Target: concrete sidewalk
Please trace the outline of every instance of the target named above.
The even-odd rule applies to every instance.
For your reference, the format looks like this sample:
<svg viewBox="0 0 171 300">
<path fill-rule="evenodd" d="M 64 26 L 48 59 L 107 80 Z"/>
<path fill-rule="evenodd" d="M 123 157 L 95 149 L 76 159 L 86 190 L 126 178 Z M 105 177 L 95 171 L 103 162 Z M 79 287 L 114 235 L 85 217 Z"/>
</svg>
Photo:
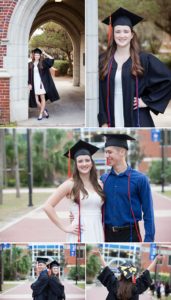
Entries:
<svg viewBox="0 0 171 300">
<path fill-rule="evenodd" d="M 84 87 L 74 87 L 72 83 L 72 77 L 56 77 L 58 78 L 53 78 L 58 91 L 60 96 L 60 100 L 53 102 L 47 101 L 47 108 L 49 112 L 50 117 L 48 119 L 44 118 L 40 121 L 37 120 L 38 113 L 36 108 L 30 109 L 29 118 L 28 120 L 16 123 L 18 127 L 84 127 L 85 123 L 85 104 Z"/>
<path fill-rule="evenodd" d="M 30 286 L 32 282 L 26 281 L 22 283 L 19 283 L 16 287 L 12 288 L 7 291 L 6 291 L 1 294 L 0 295 L 0 299 L 3 300 L 21 299 L 32 300 L 32 291 L 30 287 Z M 74 285 L 67 280 L 66 280 L 61 283 L 63 283 L 65 287 L 66 299 L 81 300 L 85 300 L 85 293 L 84 289 L 82 289 Z"/>
<path fill-rule="evenodd" d="M 67 235 L 51 222 L 40 206 L 29 213 L 14 221 L 10 223 L 6 226 L 0 229 L 0 242 L 59 242 L 63 242 L 67 241 Z M 153 192 L 154 206 L 154 210 L 156 229 L 155 242 L 171 242 L 170 228 L 171 226 L 171 203 L 170 199 L 158 193 Z M 62 221 L 65 225 L 69 224 L 69 210 L 71 203 L 70 199 L 64 198 L 56 207 L 57 212 Z M 144 238 L 144 222 L 142 221 L 140 225 L 142 236 Z"/>
</svg>

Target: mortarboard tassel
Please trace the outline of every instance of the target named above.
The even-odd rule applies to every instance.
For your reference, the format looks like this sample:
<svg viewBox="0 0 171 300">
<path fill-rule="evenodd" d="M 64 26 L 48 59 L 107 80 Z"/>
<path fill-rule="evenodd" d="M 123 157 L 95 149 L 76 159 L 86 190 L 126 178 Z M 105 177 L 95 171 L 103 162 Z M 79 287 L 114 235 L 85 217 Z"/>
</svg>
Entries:
<svg viewBox="0 0 171 300">
<path fill-rule="evenodd" d="M 112 25 L 112 17 L 111 16 L 109 17 L 110 21 L 109 19 L 108 33 L 108 48 L 110 46 L 110 42 L 113 30 Z"/>
<path fill-rule="evenodd" d="M 72 177 L 71 176 L 71 154 L 69 149 L 68 158 L 68 178 Z"/>
<path fill-rule="evenodd" d="M 136 284 L 136 279 L 135 275 L 132 275 L 132 283 L 135 284 Z"/>
</svg>

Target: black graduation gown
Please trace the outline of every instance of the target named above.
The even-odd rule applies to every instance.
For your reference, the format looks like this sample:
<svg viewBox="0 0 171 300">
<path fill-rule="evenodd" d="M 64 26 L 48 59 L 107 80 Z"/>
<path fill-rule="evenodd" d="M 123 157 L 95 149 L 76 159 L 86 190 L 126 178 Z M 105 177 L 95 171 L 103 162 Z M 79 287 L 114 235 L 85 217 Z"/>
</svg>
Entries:
<svg viewBox="0 0 171 300">
<path fill-rule="evenodd" d="M 60 98 L 58 92 L 56 88 L 49 69 L 53 66 L 54 62 L 54 59 L 45 58 L 42 63 L 43 67 L 44 68 L 40 68 L 40 64 L 38 64 L 39 73 L 43 84 L 46 91 L 46 95 L 45 96 L 46 100 L 50 100 L 52 103 Z M 29 98 L 29 107 L 37 107 L 36 100 L 35 100 L 34 81 L 34 66 L 32 62 L 30 62 L 28 68 L 28 84 L 31 84 L 32 86 L 32 90 L 30 91 Z"/>
<path fill-rule="evenodd" d="M 48 296 L 48 300 L 65 300 L 64 286 L 61 283 L 58 278 L 59 277 L 54 276 L 50 276 L 49 279 L 49 283 Z"/>
<path fill-rule="evenodd" d="M 32 296 L 34 300 L 48 300 L 48 286 L 49 278 L 47 272 L 48 271 L 44 271 L 42 272 L 41 272 L 37 280 L 31 285 L 31 289 L 33 290 Z"/>
<path fill-rule="evenodd" d="M 117 289 L 119 282 L 112 271 L 111 271 L 109 267 L 105 267 L 101 273 L 98 277 L 98 278 L 103 285 L 108 289 L 108 293 L 109 292 L 107 297 L 106 300 L 117 300 Z M 143 273 L 138 279 L 137 277 L 136 283 L 133 287 L 132 296 L 130 300 L 138 300 L 139 298 L 139 294 L 141 294 L 145 291 L 150 287 L 152 280 L 151 282 L 150 274 L 148 270 L 147 270 L 143 272 Z"/>
<path fill-rule="evenodd" d="M 141 63 L 144 69 L 144 75 L 138 78 L 138 97 L 142 99 L 148 107 L 144 108 L 139 108 L 139 117 L 140 123 L 138 126 L 138 117 L 137 110 L 133 110 L 133 105 L 134 97 L 136 97 L 136 82 L 135 78 L 131 73 L 132 61 L 130 57 L 123 65 L 122 70 L 122 86 L 123 92 L 124 114 L 124 127 L 146 127 L 154 127 L 154 124 L 150 114 L 150 111 L 154 112 L 156 115 L 164 112 L 168 104 L 171 99 L 171 72 L 161 61 L 151 54 L 141 52 L 140 57 Z M 99 112 L 98 116 L 99 126 L 101 126 L 105 123 L 108 123 L 107 111 L 106 107 L 107 89 L 107 75 L 104 80 L 99 80 Z M 117 68 L 117 62 L 113 59 L 111 71 L 110 81 L 110 89 L 109 106 L 111 122 L 111 127 L 115 127 L 114 112 L 114 92 L 115 76 Z"/>
</svg>

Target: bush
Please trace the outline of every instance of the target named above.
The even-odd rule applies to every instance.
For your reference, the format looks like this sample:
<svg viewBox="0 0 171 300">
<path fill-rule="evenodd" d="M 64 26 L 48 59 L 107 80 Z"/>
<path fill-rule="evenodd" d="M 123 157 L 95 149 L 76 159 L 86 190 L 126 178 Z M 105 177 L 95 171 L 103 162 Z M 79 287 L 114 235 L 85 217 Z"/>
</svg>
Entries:
<svg viewBox="0 0 171 300">
<path fill-rule="evenodd" d="M 15 246 L 12 247 L 12 249 L 8 249 L 3 252 L 4 272 L 4 279 L 7 280 L 18 280 L 27 278 L 28 274 L 30 273 L 31 265 L 31 258 L 28 254 L 23 252 L 23 250 Z"/>
<path fill-rule="evenodd" d="M 76 267 L 71 267 L 70 271 L 69 272 L 68 278 L 74 280 L 76 280 L 76 275 L 78 276 L 77 279 L 78 280 L 84 280 L 85 278 L 85 268 L 83 267 L 77 266 L 77 273 L 76 271 Z"/>
<path fill-rule="evenodd" d="M 168 282 L 170 277 L 170 274 L 168 273 L 157 273 L 156 279 L 157 281 Z M 151 278 L 155 280 L 155 273 L 151 273 L 150 271 Z"/>
<path fill-rule="evenodd" d="M 162 170 L 161 161 L 153 161 L 150 167 L 148 172 L 148 176 L 149 176 L 152 183 L 157 184 L 161 184 L 162 180 L 161 181 L 162 177 L 161 170 Z M 165 162 L 165 171 L 164 176 L 166 184 L 167 183 L 171 183 L 171 162 L 167 162 L 167 165 Z"/>
<path fill-rule="evenodd" d="M 165 65 L 167 65 L 168 68 L 171 69 L 171 55 L 169 54 L 159 54 L 155 56 L 160 59 Z"/>
<path fill-rule="evenodd" d="M 88 260 L 86 268 L 86 282 L 88 283 L 92 283 L 95 276 L 99 273 L 100 269 L 100 265 L 99 258 L 97 256 L 91 255 Z"/>
<path fill-rule="evenodd" d="M 64 60 L 55 60 L 54 67 L 59 70 L 60 75 L 66 75 L 69 67 L 69 62 Z"/>
</svg>

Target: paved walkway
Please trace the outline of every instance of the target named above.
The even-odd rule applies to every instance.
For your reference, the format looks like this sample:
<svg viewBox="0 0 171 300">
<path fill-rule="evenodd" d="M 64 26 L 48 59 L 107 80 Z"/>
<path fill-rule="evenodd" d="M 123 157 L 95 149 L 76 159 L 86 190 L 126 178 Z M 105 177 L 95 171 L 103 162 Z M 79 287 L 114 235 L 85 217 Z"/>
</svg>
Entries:
<svg viewBox="0 0 171 300">
<path fill-rule="evenodd" d="M 84 127 L 85 123 L 85 104 L 84 87 L 74 87 L 72 83 L 72 77 L 56 77 L 54 81 L 60 96 L 60 100 L 53 102 L 47 101 L 47 108 L 50 115 L 49 119 L 44 118 L 40 121 L 37 120 L 37 109 L 30 109 L 30 113 L 29 120 L 18 122 L 16 126 L 23 127 Z"/>
<path fill-rule="evenodd" d="M 5 292 L 1 294 L 0 295 L 0 299 L 3 300 L 21 299 L 32 300 L 32 291 L 30 288 L 30 286 L 32 282 L 26 281 L 24 282 L 13 288 L 12 288 Z M 66 299 L 79 300 L 85 300 L 85 293 L 84 289 L 82 289 L 74 285 L 68 281 L 67 280 L 63 282 L 63 283 L 65 287 Z"/>
<path fill-rule="evenodd" d="M 0 242 L 58 242 L 66 242 L 66 234 L 55 226 L 48 218 L 44 212 L 41 207 L 33 210 L 27 214 L 16 220 L 8 223 L 8 225 L 0 229 Z M 155 217 L 156 231 L 155 242 L 171 242 L 170 228 L 171 226 L 171 199 L 168 198 L 154 191 L 153 190 L 154 207 Z M 69 215 L 70 199 L 64 198 L 56 207 L 57 212 L 59 216 L 64 224 L 69 224 Z M 142 221 L 140 225 L 141 228 L 142 236 L 144 236 L 144 226 Z"/>
</svg>

